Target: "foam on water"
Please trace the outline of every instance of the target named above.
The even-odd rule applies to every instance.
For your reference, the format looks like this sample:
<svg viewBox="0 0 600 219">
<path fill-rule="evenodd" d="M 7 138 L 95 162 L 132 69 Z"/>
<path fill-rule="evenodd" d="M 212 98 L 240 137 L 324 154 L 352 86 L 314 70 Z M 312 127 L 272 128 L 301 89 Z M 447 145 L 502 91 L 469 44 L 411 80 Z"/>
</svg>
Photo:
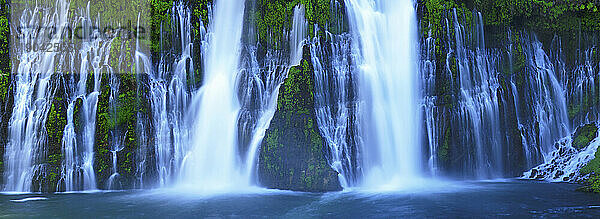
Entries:
<svg viewBox="0 0 600 219">
<path fill-rule="evenodd" d="M 14 200 L 9 200 L 12 202 L 17 202 L 19 203 L 31 201 L 39 201 L 46 200 L 49 198 L 41 197 L 28 197 L 30 198 L 26 198 Z"/>
</svg>

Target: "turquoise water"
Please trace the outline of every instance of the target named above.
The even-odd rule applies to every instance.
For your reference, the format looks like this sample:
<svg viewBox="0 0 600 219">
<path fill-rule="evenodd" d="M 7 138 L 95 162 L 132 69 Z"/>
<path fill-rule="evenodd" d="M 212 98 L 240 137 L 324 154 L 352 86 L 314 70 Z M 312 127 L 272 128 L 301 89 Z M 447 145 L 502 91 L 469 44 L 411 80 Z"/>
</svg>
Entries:
<svg viewBox="0 0 600 219">
<path fill-rule="evenodd" d="M 353 191 L 330 193 L 306 193 L 260 189 L 242 194 L 234 194 L 208 195 L 178 190 L 154 190 L 59 194 L 44 195 L 42 194 L 0 195 L 0 218 L 47 217 L 73 218 L 100 217 L 137 218 L 141 217 L 154 218 L 239 217 L 332 217 L 349 218 L 382 217 L 494 217 L 502 216 L 519 217 L 600 217 L 600 195 L 574 191 L 579 185 L 512 180 L 504 181 L 445 183 L 404 192 L 379 192 Z"/>
</svg>

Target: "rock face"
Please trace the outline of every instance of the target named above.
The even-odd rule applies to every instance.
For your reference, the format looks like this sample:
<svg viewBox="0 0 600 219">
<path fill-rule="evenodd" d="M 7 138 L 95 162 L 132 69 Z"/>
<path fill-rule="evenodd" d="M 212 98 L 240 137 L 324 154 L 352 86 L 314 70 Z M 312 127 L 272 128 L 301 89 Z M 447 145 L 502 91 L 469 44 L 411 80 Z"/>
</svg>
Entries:
<svg viewBox="0 0 600 219">
<path fill-rule="evenodd" d="M 306 46 L 303 59 L 300 65 L 291 68 L 285 81 L 279 90 L 277 109 L 263 140 L 260 151 L 258 174 L 260 184 L 268 188 L 315 192 L 332 191 L 340 191 L 341 187 L 336 173 L 328 164 L 325 155 L 326 146 L 318 129 L 314 107 L 314 75 L 310 61 L 310 55 Z"/>
<path fill-rule="evenodd" d="M 572 137 L 573 141 L 572 146 L 575 148 L 580 150 L 589 145 L 590 142 L 597 137 L 597 133 L 598 129 L 595 124 L 588 124 L 578 128 L 575 132 Z"/>
</svg>

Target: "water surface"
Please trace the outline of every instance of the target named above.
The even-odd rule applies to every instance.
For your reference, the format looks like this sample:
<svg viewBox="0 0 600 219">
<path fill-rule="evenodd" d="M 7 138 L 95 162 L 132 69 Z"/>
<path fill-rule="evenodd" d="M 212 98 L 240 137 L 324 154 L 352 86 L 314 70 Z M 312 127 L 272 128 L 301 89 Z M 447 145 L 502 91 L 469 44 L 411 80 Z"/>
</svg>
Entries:
<svg viewBox="0 0 600 219">
<path fill-rule="evenodd" d="M 162 218 L 221 217 L 328 217 L 354 218 L 359 217 L 474 217 L 496 217 L 500 216 L 521 217 L 600 217 L 600 195 L 574 191 L 579 185 L 514 180 L 502 181 L 469 182 L 453 183 L 442 183 L 426 188 L 395 192 L 352 191 L 331 193 L 306 193 L 259 189 L 241 194 L 208 195 L 178 190 L 159 190 L 81 193 L 55 194 L 0 194 L 0 217 L 54 217 L 69 218 L 102 217 L 137 218 L 141 217 Z"/>
</svg>

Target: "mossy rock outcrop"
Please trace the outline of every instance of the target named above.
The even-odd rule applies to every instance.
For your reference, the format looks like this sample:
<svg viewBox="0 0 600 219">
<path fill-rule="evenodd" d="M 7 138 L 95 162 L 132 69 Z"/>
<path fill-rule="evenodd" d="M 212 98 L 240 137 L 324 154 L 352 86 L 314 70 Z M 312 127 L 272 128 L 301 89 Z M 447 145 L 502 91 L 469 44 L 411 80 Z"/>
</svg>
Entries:
<svg viewBox="0 0 600 219">
<path fill-rule="evenodd" d="M 314 73 L 310 61 L 309 47 L 305 47 L 303 59 L 300 66 L 292 67 L 279 91 L 277 109 L 264 138 L 260 150 L 258 176 L 261 185 L 270 188 L 300 191 L 318 192 L 342 190 L 336 172 L 329 166 L 325 156 L 326 146 L 317 126 L 314 104 Z"/>
<path fill-rule="evenodd" d="M 4 150 L 8 137 L 8 123 L 10 120 L 12 109 L 12 95 L 10 95 L 12 89 L 11 82 L 11 73 L 9 51 L 9 9 L 7 0 L 0 0 L 0 185 L 3 185 L 4 154 Z"/>
<path fill-rule="evenodd" d="M 588 174 L 588 177 L 583 184 L 585 185 L 582 188 L 578 189 L 582 191 L 600 193 L 600 150 L 595 151 L 595 158 L 588 162 L 580 171 L 584 175 Z M 573 141 L 574 148 L 575 147 L 575 139 L 580 138 L 583 140 L 577 140 L 582 144 L 586 142 L 588 143 L 584 147 L 588 146 L 590 142 L 596 137 L 598 128 L 593 124 L 588 124 L 588 125 L 581 127 L 576 131 L 575 138 Z M 594 136 L 594 138 L 589 139 Z"/>
<path fill-rule="evenodd" d="M 598 134 L 598 126 L 597 128 L 595 124 L 588 124 L 577 128 L 577 129 L 573 135 L 572 138 L 573 139 L 572 144 L 573 147 L 580 150 L 588 146 L 590 142 L 596 138 Z"/>
<path fill-rule="evenodd" d="M 63 161 L 62 146 L 62 141 L 65 127 L 67 124 L 67 104 L 65 96 L 66 90 L 63 77 L 63 73 L 57 73 L 52 75 L 52 83 L 57 84 L 56 89 L 52 92 L 54 93 L 50 108 L 46 118 L 47 147 L 45 152 L 45 156 L 40 161 L 41 168 L 39 173 L 35 174 L 33 186 L 33 191 L 50 192 L 55 192 L 61 175 L 61 165 Z"/>
</svg>

